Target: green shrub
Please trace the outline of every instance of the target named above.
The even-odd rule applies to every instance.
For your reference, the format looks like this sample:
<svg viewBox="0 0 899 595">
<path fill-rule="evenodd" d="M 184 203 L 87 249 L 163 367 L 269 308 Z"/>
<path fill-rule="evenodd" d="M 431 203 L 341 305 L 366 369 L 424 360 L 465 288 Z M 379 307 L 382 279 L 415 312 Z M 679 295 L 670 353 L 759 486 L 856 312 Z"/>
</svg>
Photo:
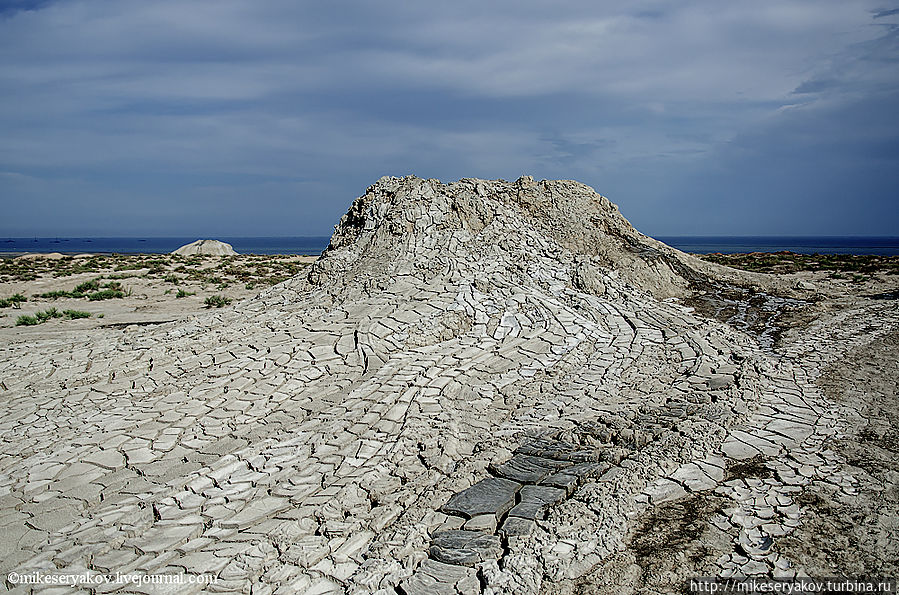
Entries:
<svg viewBox="0 0 899 595">
<path fill-rule="evenodd" d="M 20 308 L 19 303 L 27 301 L 27 298 L 21 294 L 18 293 L 8 298 L 0 299 L 0 307 L 4 308 L 12 306 L 14 308 Z"/>
<path fill-rule="evenodd" d="M 41 323 L 45 322 L 53 318 L 58 318 L 64 316 L 54 307 L 48 309 L 44 311 L 38 312 L 35 315 Z"/>
<path fill-rule="evenodd" d="M 194 295 L 196 294 L 193 292 L 188 292 L 182 289 L 179 289 L 176 295 L 176 298 L 182 298 Z"/>
<path fill-rule="evenodd" d="M 66 298 L 71 297 L 77 297 L 71 292 L 60 290 L 56 290 L 58 291 L 46 292 L 38 295 L 38 297 L 48 299 Z"/>
<path fill-rule="evenodd" d="M 92 291 L 96 291 L 100 289 L 99 279 L 95 279 L 88 281 L 84 282 L 76 286 L 72 293 L 73 294 L 86 294 Z M 73 295 L 73 297 L 81 297 L 80 295 L 76 296 Z"/>
<path fill-rule="evenodd" d="M 100 284 L 99 279 L 94 279 L 82 283 L 78 285 L 71 291 L 58 290 L 39 294 L 39 297 L 47 299 L 68 298 L 83 298 L 88 292 L 100 290 Z"/>
<path fill-rule="evenodd" d="M 173 274 L 169 274 L 164 277 L 163 280 L 170 283 L 177 284 L 180 280 L 178 276 Z"/>
<path fill-rule="evenodd" d="M 123 291 L 114 289 L 104 289 L 104 290 L 92 293 L 86 297 L 91 301 L 97 301 L 109 299 L 119 298 L 123 298 L 127 295 Z"/>
<path fill-rule="evenodd" d="M 204 302 L 207 308 L 215 307 L 220 308 L 230 304 L 232 300 L 223 296 L 219 295 L 214 295 L 206 298 Z"/>
<path fill-rule="evenodd" d="M 28 315 L 24 315 L 17 317 L 16 326 L 29 326 L 41 324 L 54 318 L 77 319 L 91 317 L 91 313 L 82 311 L 72 310 L 65 310 L 61 312 L 54 307 L 43 311 L 37 312 L 32 316 Z"/>
<path fill-rule="evenodd" d="M 95 301 L 116 298 L 121 298 L 131 295 L 131 291 L 125 291 L 121 283 L 117 281 L 111 281 L 101 286 L 99 279 L 94 279 L 80 284 L 74 288 L 71 292 L 59 290 L 40 294 L 39 297 L 48 299 L 65 298 L 80 298 L 87 297 L 90 301 Z"/>
<path fill-rule="evenodd" d="M 37 317 L 28 315 L 20 315 L 16 321 L 16 326 L 30 326 L 40 324 L 41 322 Z"/>
</svg>

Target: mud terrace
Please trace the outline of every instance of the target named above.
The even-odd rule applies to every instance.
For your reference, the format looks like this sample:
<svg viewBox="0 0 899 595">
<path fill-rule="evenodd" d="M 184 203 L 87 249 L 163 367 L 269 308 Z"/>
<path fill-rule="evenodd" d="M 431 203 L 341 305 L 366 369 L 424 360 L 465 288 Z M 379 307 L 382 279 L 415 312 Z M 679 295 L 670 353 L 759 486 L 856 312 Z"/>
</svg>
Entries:
<svg viewBox="0 0 899 595">
<path fill-rule="evenodd" d="M 411 177 L 380 179 L 342 217 L 327 251 L 305 273 L 230 306 L 159 325 L 44 331 L 0 328 L 0 571 L 21 573 L 213 573 L 218 579 L 209 585 L 143 585 L 136 592 L 444 594 L 680 592 L 687 576 L 897 575 L 896 336 L 899 311 L 894 294 L 830 295 L 814 281 L 741 273 L 687 256 L 636 232 L 609 201 L 577 182 L 463 180 L 447 185 Z M 759 309 L 721 297 L 734 288 L 766 298 Z M 809 313 L 801 322 L 783 323 L 789 307 Z M 134 586 L 104 585 L 94 591 L 135 592 Z M 765 325 L 740 324 L 755 315 Z M 14 593 L 32 589 L 6 583 Z"/>
</svg>

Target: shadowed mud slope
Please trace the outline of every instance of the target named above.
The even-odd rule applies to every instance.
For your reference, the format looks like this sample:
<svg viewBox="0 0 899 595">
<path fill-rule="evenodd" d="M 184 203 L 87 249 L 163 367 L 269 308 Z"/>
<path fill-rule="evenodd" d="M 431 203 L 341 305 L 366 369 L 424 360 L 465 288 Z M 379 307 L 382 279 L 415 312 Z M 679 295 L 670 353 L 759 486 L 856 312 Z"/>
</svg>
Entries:
<svg viewBox="0 0 899 595">
<path fill-rule="evenodd" d="M 609 201 L 576 181 L 461 181 L 448 184 L 410 177 L 381 179 L 351 206 L 336 228 L 329 247 L 307 272 L 222 310 L 154 326 L 13 334 L 0 349 L 0 530 L 0 570 L 213 574 L 217 582 L 193 590 L 334 593 L 592 593 L 608 584 L 631 590 L 678 583 L 685 558 L 712 574 L 796 573 L 802 562 L 786 541 L 802 524 L 806 488 L 819 480 L 851 494 L 854 479 L 828 441 L 839 437 L 845 415 L 815 383 L 821 368 L 873 336 L 862 322 L 875 313 L 883 330 L 895 327 L 896 305 L 890 300 L 870 300 L 813 322 L 799 338 L 786 334 L 777 350 L 729 324 L 695 313 L 686 300 L 736 285 L 754 295 L 788 288 L 779 280 L 702 262 L 636 232 Z"/>
</svg>

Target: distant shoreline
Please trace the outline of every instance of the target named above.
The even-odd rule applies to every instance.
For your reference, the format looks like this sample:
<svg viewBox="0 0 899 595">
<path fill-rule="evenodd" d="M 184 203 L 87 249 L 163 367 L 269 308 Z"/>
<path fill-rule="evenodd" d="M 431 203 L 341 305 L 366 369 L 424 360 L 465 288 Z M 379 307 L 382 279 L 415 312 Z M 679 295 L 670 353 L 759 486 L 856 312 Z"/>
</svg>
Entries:
<svg viewBox="0 0 899 595">
<path fill-rule="evenodd" d="M 657 236 L 656 239 L 685 252 L 697 254 L 733 254 L 791 252 L 802 254 L 847 254 L 892 256 L 899 255 L 899 237 L 872 236 L 868 237 L 850 236 Z M 195 237 L 124 238 L 0 238 L 0 259 L 26 254 L 43 254 L 57 252 L 66 255 L 89 254 L 167 254 L 200 238 Z M 239 238 L 226 236 L 211 238 L 230 243 L 239 254 L 280 255 L 320 255 L 328 245 L 331 238 L 323 236 L 269 237 L 251 237 Z"/>
<path fill-rule="evenodd" d="M 104 251 L 84 252 L 80 251 L 70 252 L 61 251 L 45 252 L 25 252 L 21 251 L 5 252 L 0 251 L 0 259 L 12 259 L 24 256 L 45 257 L 51 255 L 58 254 L 62 257 L 74 257 L 81 256 L 87 258 L 93 256 L 134 256 L 138 255 L 145 256 L 171 256 L 170 252 L 124 252 Z M 307 258 L 320 256 L 320 253 L 309 254 L 297 253 L 275 253 L 269 254 L 241 253 L 237 256 L 291 257 L 295 256 Z"/>
<path fill-rule="evenodd" d="M 232 245 L 239 254 L 282 255 L 319 255 L 327 246 L 331 237 L 317 236 L 274 237 L 181 236 L 151 238 L 101 237 L 54 237 L 0 238 L 0 254 L 19 253 L 52 253 L 56 252 L 68 255 L 85 253 L 98 254 L 168 254 L 181 247 L 200 239 L 215 239 Z"/>
</svg>

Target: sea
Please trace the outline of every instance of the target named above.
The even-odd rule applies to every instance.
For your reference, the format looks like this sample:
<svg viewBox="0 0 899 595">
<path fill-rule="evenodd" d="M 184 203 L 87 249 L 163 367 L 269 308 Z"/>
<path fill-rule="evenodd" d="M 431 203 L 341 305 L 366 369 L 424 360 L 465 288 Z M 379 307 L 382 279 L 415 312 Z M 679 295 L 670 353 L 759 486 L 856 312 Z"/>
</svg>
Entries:
<svg viewBox="0 0 899 595">
<path fill-rule="evenodd" d="M 842 254 L 899 256 L 899 237 L 821 236 L 669 236 L 655 238 L 684 252 L 700 254 L 720 253 L 724 254 L 762 252 L 778 252 L 785 251 L 803 254 Z"/>
<path fill-rule="evenodd" d="M 701 254 L 720 253 L 778 252 L 785 251 L 807 254 L 899 255 L 899 237 L 726 236 L 665 236 L 657 239 L 682 251 Z M 66 237 L 35 237 L 31 238 L 0 238 L 0 253 L 10 254 L 59 252 L 65 254 L 87 253 L 154 254 L 170 253 L 182 245 L 195 241 L 197 237 L 102 237 L 88 238 Z M 293 237 L 220 237 L 214 238 L 231 244 L 239 254 L 269 254 L 318 255 L 328 246 L 328 236 L 297 236 Z"/>
<path fill-rule="evenodd" d="M 52 238 L 42 237 L 33 238 L 0 238 L 0 252 L 11 253 L 36 252 L 42 253 L 57 252 L 65 254 L 70 253 L 164 254 L 170 253 L 182 246 L 200 239 L 211 239 L 194 237 L 97 237 L 93 238 L 63 237 Z M 331 238 L 323 236 L 299 236 L 295 237 L 220 237 L 210 238 L 231 244 L 237 253 L 269 255 L 277 254 L 304 255 L 319 255 L 327 246 Z"/>
</svg>

